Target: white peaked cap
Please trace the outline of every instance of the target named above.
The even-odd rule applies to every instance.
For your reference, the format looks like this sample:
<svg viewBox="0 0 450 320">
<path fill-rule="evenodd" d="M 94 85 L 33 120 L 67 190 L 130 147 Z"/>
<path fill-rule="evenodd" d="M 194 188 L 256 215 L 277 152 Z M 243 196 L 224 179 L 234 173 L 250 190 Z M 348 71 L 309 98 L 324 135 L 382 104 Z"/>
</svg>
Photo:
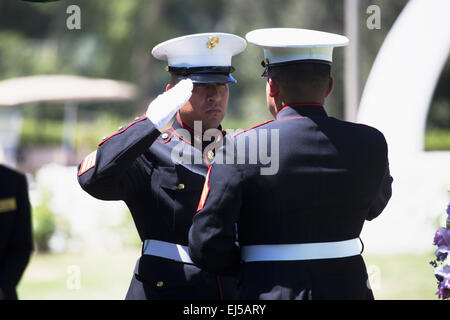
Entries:
<svg viewBox="0 0 450 320">
<path fill-rule="evenodd" d="M 287 28 L 268 28 L 254 30 L 246 34 L 246 38 L 248 42 L 254 44 L 263 48 L 266 63 L 270 64 L 301 60 L 319 60 L 328 62 L 332 62 L 333 47 L 346 46 L 350 40 L 346 37 L 341 35 L 325 32 L 305 29 Z"/>
<path fill-rule="evenodd" d="M 174 67 L 181 67 L 186 68 L 216 66 L 221 67 L 231 66 L 231 57 L 245 50 L 247 43 L 243 38 L 232 34 L 224 33 L 201 33 L 197 34 L 188 35 L 172 39 L 161 43 L 154 47 L 151 54 L 157 59 L 167 61 L 169 66 Z"/>
</svg>

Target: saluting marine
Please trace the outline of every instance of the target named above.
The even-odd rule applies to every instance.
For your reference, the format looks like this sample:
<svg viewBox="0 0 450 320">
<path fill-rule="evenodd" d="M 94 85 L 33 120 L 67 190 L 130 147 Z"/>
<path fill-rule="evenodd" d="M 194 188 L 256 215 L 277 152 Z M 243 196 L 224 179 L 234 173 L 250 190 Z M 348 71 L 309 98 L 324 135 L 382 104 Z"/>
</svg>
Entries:
<svg viewBox="0 0 450 320">
<path fill-rule="evenodd" d="M 153 48 L 152 53 L 155 58 L 168 61 L 167 71 L 171 73 L 171 82 L 166 86 L 166 91 L 151 102 L 145 115 L 140 117 L 100 143 L 97 150 L 85 158 L 79 166 L 78 177 L 81 187 L 94 197 L 104 200 L 124 200 L 130 210 L 140 237 L 143 242 L 142 255 L 138 261 L 126 299 L 234 299 L 236 279 L 229 277 L 220 277 L 201 270 L 192 263 L 188 253 L 188 233 L 200 196 L 208 168 L 213 160 L 215 149 L 222 143 L 224 133 L 220 124 L 226 113 L 229 93 L 227 84 L 237 81 L 229 74 L 234 70 L 231 64 L 231 57 L 245 50 L 246 42 L 242 37 L 224 33 L 205 33 L 185 36 L 166 41 Z M 204 139 L 203 132 L 214 129 L 220 133 Z M 200 121 L 200 127 L 194 121 Z"/>
<path fill-rule="evenodd" d="M 344 121 L 328 116 L 322 104 L 333 88 L 333 79 L 330 75 L 333 47 L 347 45 L 348 39 L 344 36 L 304 29 L 275 28 L 254 30 L 246 35 L 247 41 L 264 48 L 267 104 L 275 119 L 239 133 L 234 138 L 235 164 L 214 163 L 209 173 L 200 204 L 189 234 L 191 260 L 208 271 L 220 274 L 240 274 L 240 299 L 373 299 L 364 262 L 361 253 L 359 236 L 365 220 L 372 220 L 380 214 L 390 198 L 392 179 L 389 172 L 386 141 L 382 133 L 372 127 Z M 258 147 L 271 144 L 269 149 L 278 151 L 279 163 L 278 171 L 271 174 L 265 174 L 263 161 L 253 161 L 250 145 L 256 136 Z M 235 243 L 235 223 L 240 246 Z"/>
<path fill-rule="evenodd" d="M 31 213 L 30 204 L 28 194 L 28 185 L 25 175 L 7 167 L 0 165 L 0 300 L 17 300 L 16 288 L 29 261 L 33 248 Z"/>
</svg>

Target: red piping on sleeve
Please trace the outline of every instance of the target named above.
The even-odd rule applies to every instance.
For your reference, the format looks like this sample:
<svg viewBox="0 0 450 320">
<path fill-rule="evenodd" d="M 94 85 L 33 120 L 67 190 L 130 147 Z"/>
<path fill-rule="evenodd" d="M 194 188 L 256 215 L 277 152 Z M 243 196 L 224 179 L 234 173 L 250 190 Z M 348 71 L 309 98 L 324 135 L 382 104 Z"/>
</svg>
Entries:
<svg viewBox="0 0 450 320">
<path fill-rule="evenodd" d="M 115 136 L 124 132 L 129 128 L 135 124 L 145 120 L 147 119 L 147 117 L 143 117 L 145 118 L 136 121 L 130 124 L 123 129 L 110 136 L 99 143 L 98 146 L 100 146 L 106 141 Z"/>
<path fill-rule="evenodd" d="M 220 279 L 218 275 L 216 275 L 216 278 L 218 286 L 220 298 L 220 300 L 224 300 L 223 292 Z"/>
<path fill-rule="evenodd" d="M 297 116 L 295 117 L 288 117 L 277 119 L 278 121 L 283 120 L 293 119 L 297 119 L 304 118 L 303 116 Z"/>
<path fill-rule="evenodd" d="M 172 131 L 169 129 L 161 133 L 167 132 L 165 133 L 169 133 L 170 135 L 169 137 L 164 140 L 166 141 L 161 141 L 159 137 L 156 139 L 163 144 L 165 144 L 169 142 L 173 136 L 173 131 Z"/>
<path fill-rule="evenodd" d="M 275 120 L 274 119 L 270 119 L 272 120 L 269 120 L 265 122 L 259 124 L 249 128 L 236 133 L 232 136 L 232 138 L 236 137 L 238 135 L 253 129 L 255 128 L 271 122 Z"/>
</svg>

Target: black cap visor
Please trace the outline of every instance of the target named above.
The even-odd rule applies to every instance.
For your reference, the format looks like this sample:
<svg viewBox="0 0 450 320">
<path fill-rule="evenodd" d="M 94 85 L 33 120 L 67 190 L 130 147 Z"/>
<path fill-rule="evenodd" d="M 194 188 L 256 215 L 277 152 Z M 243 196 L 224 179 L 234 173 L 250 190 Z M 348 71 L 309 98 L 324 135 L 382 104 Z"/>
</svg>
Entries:
<svg viewBox="0 0 450 320">
<path fill-rule="evenodd" d="M 236 83 L 237 81 L 232 77 L 230 73 L 234 71 L 234 67 L 207 67 L 185 68 L 181 68 L 169 67 L 168 71 L 175 75 L 179 80 L 185 79 L 187 78 L 191 79 L 193 83 L 218 83 L 222 84 L 227 83 Z"/>
<path fill-rule="evenodd" d="M 331 66 L 333 64 L 329 61 L 325 60 L 312 59 L 296 60 L 287 61 L 278 63 L 269 63 L 265 58 L 261 63 L 261 65 L 265 68 L 262 74 L 260 75 L 263 77 L 268 77 L 269 75 L 269 68 L 272 67 L 277 67 L 295 64 L 310 63 L 315 63 L 326 64 Z"/>
</svg>

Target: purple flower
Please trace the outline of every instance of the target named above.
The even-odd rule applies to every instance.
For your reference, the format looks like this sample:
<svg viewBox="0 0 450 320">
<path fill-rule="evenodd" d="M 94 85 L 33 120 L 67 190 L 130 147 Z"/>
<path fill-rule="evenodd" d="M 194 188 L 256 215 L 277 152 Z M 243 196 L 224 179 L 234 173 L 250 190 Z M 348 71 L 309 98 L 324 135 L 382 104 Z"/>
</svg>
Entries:
<svg viewBox="0 0 450 320">
<path fill-rule="evenodd" d="M 448 252 L 449 251 L 445 250 L 438 249 L 438 251 L 437 249 L 435 253 L 436 257 L 436 260 L 439 261 L 443 261 L 447 258 Z"/>
<path fill-rule="evenodd" d="M 446 261 L 442 262 L 436 269 L 435 267 L 434 273 L 437 279 L 442 282 L 449 278 L 450 278 L 450 266 L 447 265 Z"/>
<path fill-rule="evenodd" d="M 444 280 L 440 282 L 438 286 L 438 292 L 435 293 L 438 294 L 439 298 L 445 299 L 450 298 L 450 274 L 447 274 L 447 277 L 443 279 Z"/>
<path fill-rule="evenodd" d="M 433 242 L 438 248 L 435 252 L 436 260 L 431 263 L 435 268 L 433 273 L 438 281 L 438 290 L 436 293 L 439 297 L 445 300 L 450 298 L 450 267 L 448 263 L 448 259 L 450 251 L 450 203 L 446 210 L 448 217 L 446 223 L 446 227 L 439 227 L 435 234 Z M 438 261 L 439 263 L 435 262 Z"/>
<path fill-rule="evenodd" d="M 439 247 L 446 246 L 450 246 L 450 229 L 449 229 L 441 227 L 436 231 L 434 238 L 434 245 L 438 246 Z"/>
<path fill-rule="evenodd" d="M 435 273 L 439 281 L 438 286 L 438 291 L 435 293 L 437 294 L 439 298 L 446 299 L 450 298 L 450 267 L 447 265 L 446 267 L 442 268 L 442 266 L 437 269 L 441 269 Z"/>
<path fill-rule="evenodd" d="M 444 299 L 444 300 L 449 298 L 450 296 L 450 289 L 445 287 L 441 285 L 439 285 L 438 288 L 439 289 L 436 293 L 440 299 L 441 298 Z"/>
<path fill-rule="evenodd" d="M 446 226 L 448 230 L 450 227 L 450 204 L 449 204 L 446 211 L 448 216 L 448 218 L 446 222 Z"/>
</svg>

